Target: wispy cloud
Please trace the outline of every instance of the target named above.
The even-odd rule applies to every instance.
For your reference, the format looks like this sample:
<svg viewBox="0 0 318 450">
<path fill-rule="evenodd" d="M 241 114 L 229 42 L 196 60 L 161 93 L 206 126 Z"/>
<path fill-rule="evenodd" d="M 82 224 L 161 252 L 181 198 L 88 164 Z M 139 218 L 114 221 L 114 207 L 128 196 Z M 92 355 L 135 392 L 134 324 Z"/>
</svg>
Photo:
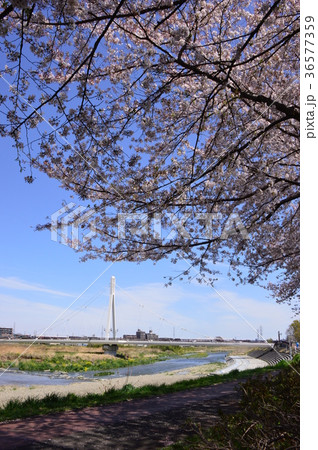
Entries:
<svg viewBox="0 0 318 450">
<path fill-rule="evenodd" d="M 66 297 L 73 297 L 73 294 L 71 294 L 51 289 L 48 288 L 39 284 L 31 283 L 24 281 L 14 277 L 9 277 L 5 278 L 0 276 L 0 286 L 7 289 L 16 290 L 29 291 L 46 293 L 52 295 Z"/>
<path fill-rule="evenodd" d="M 207 323 L 205 323 L 205 332 L 202 331 L 202 315 L 199 322 L 189 311 L 195 309 L 195 303 L 202 300 L 200 295 L 196 294 L 194 299 L 194 295 L 182 286 L 178 285 L 174 285 L 167 288 L 161 283 L 148 283 L 136 286 L 133 286 L 123 289 L 117 285 L 117 295 L 118 323 L 121 328 L 135 332 L 137 328 L 142 328 L 146 331 L 152 329 L 161 336 L 172 337 L 175 331 L 177 337 L 212 337 Z M 191 308 L 188 307 L 191 302 Z"/>
<path fill-rule="evenodd" d="M 244 295 L 240 295 L 235 292 L 227 290 L 219 290 L 220 294 L 227 300 L 228 304 L 214 292 L 210 292 L 209 298 L 211 302 L 210 306 L 207 305 L 207 311 L 213 312 L 218 319 L 223 325 L 225 330 L 231 330 L 232 335 L 242 335 L 242 324 L 246 329 L 246 334 L 252 337 L 256 337 L 256 329 L 261 325 L 266 338 L 272 337 L 276 337 L 278 331 L 284 332 L 293 319 L 293 313 L 289 305 L 283 304 L 278 304 L 273 300 L 269 299 L 265 300 L 254 299 Z"/>
<path fill-rule="evenodd" d="M 284 304 L 277 304 L 273 299 L 257 299 L 228 290 L 220 290 L 221 295 L 226 298 L 227 302 L 221 299 L 210 287 L 201 285 L 198 290 L 198 286 L 176 284 L 166 289 L 159 283 L 151 283 L 142 285 L 130 287 L 123 292 L 118 288 L 117 293 L 118 307 L 125 318 L 138 318 L 139 323 L 152 325 L 156 332 L 165 325 L 170 337 L 172 329 L 171 325 L 175 325 L 176 332 L 184 331 L 181 336 L 203 337 L 220 335 L 227 338 L 236 337 L 240 339 L 246 338 L 255 339 L 257 335 L 256 330 L 261 324 L 266 338 L 276 337 L 278 330 L 284 333 L 293 318 L 293 314 L 289 306 Z"/>
<path fill-rule="evenodd" d="M 222 295 L 251 323 L 252 328 L 225 303 L 209 288 L 201 288 L 177 284 L 165 289 L 161 283 L 147 283 L 123 288 L 118 285 L 116 291 L 116 313 L 118 336 L 135 333 L 138 327 L 147 331 L 151 329 L 162 337 L 194 337 L 192 338 L 222 336 L 226 338 L 242 338 L 256 339 L 255 329 L 262 325 L 265 337 L 276 337 L 278 330 L 284 333 L 288 326 L 292 321 L 292 313 L 288 305 L 279 305 L 273 301 L 264 301 L 241 295 L 235 292 L 222 290 Z M 92 292 L 83 297 L 79 303 L 75 305 L 50 328 L 46 334 L 51 335 L 88 335 L 105 336 L 108 305 L 108 292 Z M 11 326 L 15 321 L 17 332 L 30 332 L 43 330 L 64 310 L 65 305 L 48 304 L 2 293 L 0 297 L 0 318 L 3 326 Z M 0 285 L 4 286 L 3 279 L 8 283 L 7 279 L 0 278 Z M 17 286 L 11 279 L 12 285 Z"/>
</svg>

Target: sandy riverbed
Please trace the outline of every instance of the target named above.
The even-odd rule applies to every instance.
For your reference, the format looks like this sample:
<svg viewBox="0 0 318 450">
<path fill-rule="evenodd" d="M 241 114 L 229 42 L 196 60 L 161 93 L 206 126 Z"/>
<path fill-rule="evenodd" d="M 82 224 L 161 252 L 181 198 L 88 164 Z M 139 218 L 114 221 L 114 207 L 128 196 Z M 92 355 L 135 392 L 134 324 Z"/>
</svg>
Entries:
<svg viewBox="0 0 318 450">
<path fill-rule="evenodd" d="M 228 361 L 228 364 L 224 367 L 220 369 L 215 371 L 215 373 L 219 374 L 223 374 L 228 373 L 234 370 L 237 370 L 242 371 L 247 370 L 264 367 L 268 365 L 266 362 L 259 359 L 252 358 L 247 356 L 231 356 Z"/>
<path fill-rule="evenodd" d="M 226 367 L 216 369 L 216 364 L 210 364 L 164 373 L 149 375 L 134 376 L 127 373 L 127 377 L 100 380 L 96 380 L 89 382 L 79 382 L 66 385 L 40 385 L 27 387 L 23 386 L 0 386 L 0 407 L 2 407 L 10 401 L 15 399 L 24 400 L 30 397 L 35 398 L 42 398 L 49 394 L 54 393 L 58 394 L 62 396 L 71 393 L 78 395 L 84 395 L 90 393 L 101 394 L 112 388 L 119 389 L 128 384 L 138 387 L 148 385 L 172 384 L 178 381 L 193 379 L 208 375 L 212 373 L 226 373 L 235 369 L 242 370 L 262 367 L 267 364 L 262 361 L 253 358 L 245 357 L 234 357 L 228 363 Z"/>
</svg>

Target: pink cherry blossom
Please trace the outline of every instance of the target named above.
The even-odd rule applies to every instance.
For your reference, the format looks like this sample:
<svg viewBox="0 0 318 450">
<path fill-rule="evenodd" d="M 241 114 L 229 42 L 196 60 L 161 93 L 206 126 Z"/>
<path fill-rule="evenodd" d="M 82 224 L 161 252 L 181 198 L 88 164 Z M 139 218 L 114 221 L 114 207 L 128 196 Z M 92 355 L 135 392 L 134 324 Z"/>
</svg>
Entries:
<svg viewBox="0 0 318 450">
<path fill-rule="evenodd" d="M 0 73 L 15 87 L 0 97 L 2 114 L 1 133 L 15 139 L 21 165 L 37 167 L 51 177 L 57 178 L 65 188 L 73 191 L 95 208 L 98 238 L 82 245 L 83 259 L 93 258 L 138 260 L 186 257 L 211 283 L 215 278 L 215 268 L 219 261 L 227 261 L 238 282 L 266 284 L 278 301 L 293 302 L 299 287 L 299 4 L 294 0 L 193 1 L 189 0 L 139 0 L 62 1 L 42 0 L 37 2 L 14 2 L 2 11 L 0 25 L 1 47 L 7 67 Z M 149 215 L 150 228 L 154 214 L 161 214 L 161 225 L 168 233 L 172 226 L 169 214 L 190 215 L 185 225 L 190 239 L 176 235 L 173 240 L 157 240 L 152 233 L 118 239 L 115 213 L 144 213 Z M 239 232 L 225 240 L 221 238 L 221 232 L 232 213 L 238 214 L 250 238 L 244 240 Z M 203 224 L 196 214 L 217 212 L 221 215 L 214 234 L 206 239 Z"/>
</svg>

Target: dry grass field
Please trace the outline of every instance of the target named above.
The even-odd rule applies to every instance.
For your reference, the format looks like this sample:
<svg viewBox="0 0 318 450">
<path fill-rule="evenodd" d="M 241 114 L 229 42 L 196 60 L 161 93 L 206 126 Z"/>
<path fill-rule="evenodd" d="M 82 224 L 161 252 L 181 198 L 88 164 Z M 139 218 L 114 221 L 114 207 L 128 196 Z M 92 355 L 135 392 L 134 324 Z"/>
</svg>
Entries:
<svg viewBox="0 0 318 450">
<path fill-rule="evenodd" d="M 47 358 L 51 358 L 59 354 L 64 356 L 71 360 L 83 359 L 93 361 L 113 357 L 105 354 L 101 346 L 88 346 L 66 345 L 34 344 L 31 346 L 25 343 L 18 344 L 14 343 L 0 343 L 0 361 L 11 361 L 22 355 L 20 359 L 34 359 L 43 360 Z M 245 346 L 230 346 L 204 347 L 190 348 L 184 347 L 182 352 L 178 346 L 174 349 L 170 345 L 168 351 L 158 346 L 135 346 L 123 345 L 119 347 L 119 353 L 123 354 L 128 358 L 148 357 L 153 358 L 163 353 L 178 354 L 183 354 L 188 352 L 200 354 L 221 352 L 225 352 L 231 355 L 244 355 L 252 349 Z"/>
<path fill-rule="evenodd" d="M 147 364 L 173 356 L 179 356 L 191 351 L 182 347 L 171 347 L 167 346 L 161 347 L 128 346 L 128 345 L 119 346 L 117 357 L 104 353 L 101 345 L 83 346 L 65 344 L 35 344 L 31 345 L 26 343 L 0 343 L 0 367 L 8 367 L 34 371 L 41 370 L 60 371 L 80 371 L 106 369 L 106 370 L 118 367 L 123 367 L 128 365 Z M 208 350 L 204 348 L 199 348 L 194 350 L 197 355 L 205 356 Z"/>
<path fill-rule="evenodd" d="M 41 360 L 59 355 L 63 355 L 68 358 L 66 359 L 75 360 L 79 358 L 92 361 L 113 357 L 105 354 L 101 346 L 87 346 L 48 344 L 33 344 L 30 348 L 28 344 L 20 343 L 22 344 L 0 343 L 0 361 L 13 360 L 22 355 L 20 359 L 37 359 Z M 124 345 L 119 347 L 118 353 L 125 355 L 128 358 L 137 358 L 141 356 L 150 358 L 155 357 L 164 352 L 168 353 L 159 347 L 132 346 Z M 195 350 L 199 353 L 206 352 L 207 348 L 199 348 Z"/>
<path fill-rule="evenodd" d="M 95 348 L 75 346 L 65 345 L 33 344 L 29 349 L 27 344 L 13 344 L 7 343 L 5 344 L 0 344 L 0 361 L 13 361 L 21 355 L 20 360 L 34 359 L 43 360 L 59 355 L 67 356 L 68 359 L 75 360 L 79 358 L 92 360 L 101 359 L 107 357 L 103 352 L 102 348 Z"/>
</svg>

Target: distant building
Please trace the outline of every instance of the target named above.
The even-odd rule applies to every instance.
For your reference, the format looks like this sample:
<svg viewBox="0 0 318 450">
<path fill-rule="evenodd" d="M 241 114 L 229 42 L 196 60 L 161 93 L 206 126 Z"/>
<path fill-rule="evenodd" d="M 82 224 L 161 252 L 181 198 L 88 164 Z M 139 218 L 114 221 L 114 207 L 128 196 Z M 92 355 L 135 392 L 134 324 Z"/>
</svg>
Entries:
<svg viewBox="0 0 318 450">
<path fill-rule="evenodd" d="M 136 340 L 136 335 L 124 334 L 123 337 L 124 340 Z"/>
<path fill-rule="evenodd" d="M 6 338 L 13 337 L 13 328 L 0 328 L 0 338 L 3 337 L 1 338 Z"/>
<path fill-rule="evenodd" d="M 151 331 L 150 329 L 148 334 L 146 332 L 139 329 L 138 329 L 135 335 L 132 335 L 124 334 L 123 337 L 124 340 L 139 340 L 143 341 L 148 340 L 158 340 L 159 338 L 157 334 L 153 333 L 152 329 Z"/>
<path fill-rule="evenodd" d="M 138 329 L 136 333 L 136 339 L 141 340 L 146 340 L 146 333 L 143 331 L 139 329 Z"/>
<path fill-rule="evenodd" d="M 154 331 L 150 330 L 149 329 L 149 333 L 146 333 L 146 340 L 158 340 L 158 335 L 152 332 Z"/>
</svg>

